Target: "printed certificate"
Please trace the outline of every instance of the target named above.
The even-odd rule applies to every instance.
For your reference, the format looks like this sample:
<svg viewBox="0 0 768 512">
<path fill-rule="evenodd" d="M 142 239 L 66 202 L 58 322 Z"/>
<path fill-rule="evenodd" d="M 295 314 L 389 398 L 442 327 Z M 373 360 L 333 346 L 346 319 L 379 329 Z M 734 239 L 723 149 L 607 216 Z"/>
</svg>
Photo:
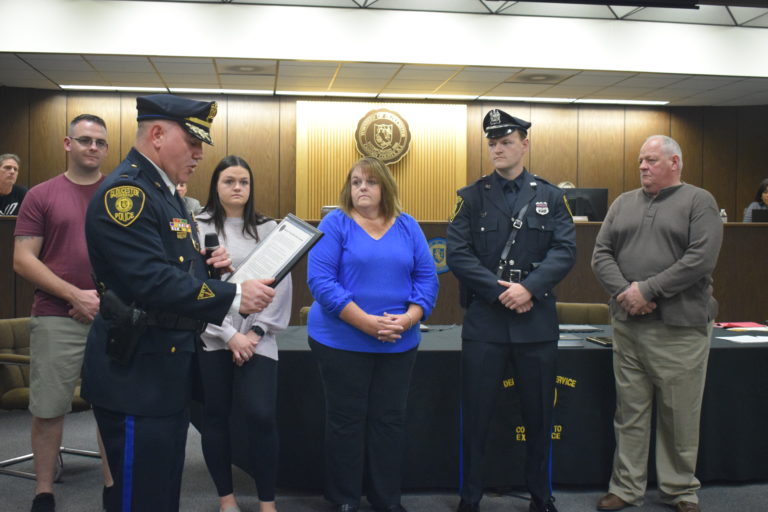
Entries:
<svg viewBox="0 0 768 512">
<path fill-rule="evenodd" d="M 254 249 L 243 262 L 226 280 L 233 283 L 237 283 L 256 278 L 275 278 L 274 283 L 270 286 L 275 287 L 283 278 L 323 235 L 318 229 L 307 223 L 290 212 Z"/>
</svg>

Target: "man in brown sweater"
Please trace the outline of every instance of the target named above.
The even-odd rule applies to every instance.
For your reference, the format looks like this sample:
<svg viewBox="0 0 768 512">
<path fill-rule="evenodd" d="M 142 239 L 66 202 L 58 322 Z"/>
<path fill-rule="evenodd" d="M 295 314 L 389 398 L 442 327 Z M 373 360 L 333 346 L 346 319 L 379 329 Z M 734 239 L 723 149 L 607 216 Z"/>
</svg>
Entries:
<svg viewBox="0 0 768 512">
<path fill-rule="evenodd" d="M 708 191 L 681 182 L 682 153 L 677 142 L 666 136 L 656 135 L 648 138 L 640 149 L 639 161 L 641 188 L 622 194 L 611 206 L 597 238 L 591 265 L 598 279 L 611 296 L 613 335 L 613 364 L 616 381 L 617 403 L 614 424 L 617 445 L 609 491 L 597 504 L 597 510 L 619 510 L 629 506 L 642 504 L 647 482 L 647 466 L 654 395 L 657 402 L 656 461 L 660 497 L 680 512 L 699 512 L 696 490 L 701 486 L 694 474 L 698 454 L 699 422 L 712 327 L 718 304 L 712 296 L 712 277 L 722 241 L 722 225 L 715 200 Z"/>
</svg>

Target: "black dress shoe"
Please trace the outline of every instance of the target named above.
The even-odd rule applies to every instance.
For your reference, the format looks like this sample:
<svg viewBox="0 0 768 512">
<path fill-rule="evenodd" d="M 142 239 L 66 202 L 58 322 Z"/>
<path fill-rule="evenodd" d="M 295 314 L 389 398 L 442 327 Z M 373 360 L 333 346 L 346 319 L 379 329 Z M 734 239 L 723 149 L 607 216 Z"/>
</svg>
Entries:
<svg viewBox="0 0 768 512">
<path fill-rule="evenodd" d="M 375 512 L 407 512 L 407 511 L 401 504 L 397 504 L 395 505 L 391 505 L 383 507 L 373 507 Z"/>
<path fill-rule="evenodd" d="M 346 504 L 342 504 L 337 507 L 336 511 L 339 512 L 358 512 L 359 507 L 358 505 Z"/>
<path fill-rule="evenodd" d="M 529 506 L 529 512 L 558 512 L 554 504 L 554 497 L 549 497 L 551 498 L 542 504 L 537 504 L 537 502 L 532 499 Z"/>
<path fill-rule="evenodd" d="M 479 512 L 479 502 L 474 503 L 466 502 L 462 499 L 459 504 L 458 509 L 457 507 L 457 512 Z"/>
</svg>

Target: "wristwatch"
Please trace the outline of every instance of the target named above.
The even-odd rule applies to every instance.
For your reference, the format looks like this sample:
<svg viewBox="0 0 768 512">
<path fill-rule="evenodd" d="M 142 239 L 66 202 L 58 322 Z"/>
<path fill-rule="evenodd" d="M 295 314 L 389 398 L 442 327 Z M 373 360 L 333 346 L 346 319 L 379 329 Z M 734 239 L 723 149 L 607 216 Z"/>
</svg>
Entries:
<svg viewBox="0 0 768 512">
<path fill-rule="evenodd" d="M 252 331 L 259 336 L 262 337 L 265 335 L 265 331 L 258 325 L 254 325 L 251 327 L 251 331 Z"/>
</svg>

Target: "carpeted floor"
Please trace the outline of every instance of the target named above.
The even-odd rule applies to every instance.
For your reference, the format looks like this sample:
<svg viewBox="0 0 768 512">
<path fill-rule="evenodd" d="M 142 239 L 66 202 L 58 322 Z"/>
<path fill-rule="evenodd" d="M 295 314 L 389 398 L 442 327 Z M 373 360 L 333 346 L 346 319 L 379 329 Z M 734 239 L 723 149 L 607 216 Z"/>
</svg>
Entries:
<svg viewBox="0 0 768 512">
<path fill-rule="evenodd" d="M 100 512 L 101 478 L 100 463 L 95 459 L 64 454 L 65 466 L 62 481 L 54 486 L 58 512 Z M 217 499 L 214 487 L 209 477 L 201 454 L 199 433 L 192 427 L 189 433 L 181 505 L 182 512 L 218 512 Z M 700 494 L 702 509 L 707 512 L 764 512 L 768 510 L 768 482 L 757 483 L 705 485 Z M 0 460 L 28 453 L 30 417 L 26 411 L 0 412 L 0 431 L 2 435 L 0 446 Z M 34 491 L 34 481 L 0 474 L 0 512 L 23 512 L 29 510 Z M 90 412 L 69 414 L 65 423 L 64 446 L 95 451 L 95 422 Z M 403 498 L 403 505 L 411 512 L 450 512 L 456 509 L 458 498 L 451 492 L 407 493 Z M 560 512 L 591 512 L 605 489 L 555 488 L 556 504 Z M 277 499 L 279 512 L 332 512 L 333 508 L 321 496 L 289 490 L 280 490 Z M 481 503 L 482 512 L 524 512 L 528 510 L 528 502 L 523 497 L 487 495 Z M 258 512 L 258 504 L 251 481 L 242 470 L 234 468 L 235 486 L 243 512 Z M 659 502 L 657 492 L 653 490 L 647 494 L 646 504 L 634 510 L 652 512 L 671 512 L 671 508 Z M 32 462 L 19 464 L 16 468 L 31 470 Z M 365 503 L 361 510 L 370 510 Z"/>
</svg>

